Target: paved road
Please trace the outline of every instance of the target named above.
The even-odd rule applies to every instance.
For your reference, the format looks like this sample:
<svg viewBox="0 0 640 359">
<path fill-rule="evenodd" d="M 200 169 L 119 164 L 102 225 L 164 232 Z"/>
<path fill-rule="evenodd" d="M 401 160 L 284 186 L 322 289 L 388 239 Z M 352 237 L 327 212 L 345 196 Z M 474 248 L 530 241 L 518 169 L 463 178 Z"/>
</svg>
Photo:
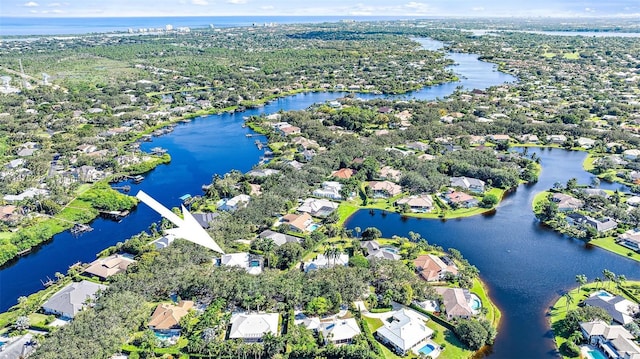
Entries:
<svg viewBox="0 0 640 359">
<path fill-rule="evenodd" d="M 22 337 L 5 346 L 4 350 L 0 352 L 0 359 L 16 359 L 20 358 L 23 354 L 25 355 L 33 351 L 33 346 L 23 346 L 32 339 L 32 334 L 27 334 Z M 24 352 L 22 351 L 24 347 Z"/>
</svg>

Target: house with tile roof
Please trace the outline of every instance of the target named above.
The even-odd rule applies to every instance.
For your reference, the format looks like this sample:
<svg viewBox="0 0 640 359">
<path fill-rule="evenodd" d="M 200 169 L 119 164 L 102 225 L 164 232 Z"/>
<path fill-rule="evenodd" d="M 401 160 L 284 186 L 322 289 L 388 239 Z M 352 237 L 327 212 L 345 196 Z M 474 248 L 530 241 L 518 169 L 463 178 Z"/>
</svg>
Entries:
<svg viewBox="0 0 640 359">
<path fill-rule="evenodd" d="M 414 265 L 420 277 L 426 281 L 443 281 L 447 273 L 454 275 L 458 275 L 458 269 L 454 262 L 446 256 L 444 260 L 437 256 L 432 254 L 428 254 L 424 255 L 421 255 L 414 260 Z"/>
<path fill-rule="evenodd" d="M 373 194 L 373 198 L 387 198 L 395 196 L 402 193 L 402 188 L 401 186 L 389 181 L 369 181 L 368 184 Z"/>
<path fill-rule="evenodd" d="M 460 318 L 467 319 L 472 317 L 474 313 L 469 304 L 470 296 L 469 291 L 461 288 L 435 287 L 437 293 L 441 295 L 447 318 L 449 320 L 456 318 Z"/>
<path fill-rule="evenodd" d="M 162 303 L 158 305 L 152 314 L 148 325 L 150 329 L 159 332 L 164 333 L 179 334 L 180 330 L 180 320 L 187 315 L 189 311 L 194 305 L 194 301 L 179 301 L 176 305 L 168 303 Z"/>
<path fill-rule="evenodd" d="M 115 254 L 104 258 L 100 258 L 94 261 L 86 268 L 84 272 L 90 275 L 95 276 L 103 280 L 113 275 L 125 272 L 128 266 L 136 261 L 129 255 Z"/>
<path fill-rule="evenodd" d="M 282 217 L 281 224 L 282 225 L 288 226 L 289 229 L 293 231 L 303 233 L 310 232 L 310 227 L 313 223 L 313 220 L 310 214 L 306 213 L 300 214 L 288 214 Z"/>
<path fill-rule="evenodd" d="M 422 344 L 434 334 L 433 330 L 426 326 L 427 318 L 415 312 L 405 309 L 400 309 L 394 313 L 389 319 L 383 321 L 383 325 L 375 332 L 375 336 L 383 343 L 387 344 L 393 348 L 396 353 L 404 356 L 414 348 Z"/>
</svg>

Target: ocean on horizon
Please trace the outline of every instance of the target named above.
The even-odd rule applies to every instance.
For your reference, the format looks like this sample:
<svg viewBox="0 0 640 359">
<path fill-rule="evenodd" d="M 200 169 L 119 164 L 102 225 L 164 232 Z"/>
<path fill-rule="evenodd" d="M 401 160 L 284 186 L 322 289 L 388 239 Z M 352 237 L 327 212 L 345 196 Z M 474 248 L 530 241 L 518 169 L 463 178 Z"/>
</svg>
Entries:
<svg viewBox="0 0 640 359">
<path fill-rule="evenodd" d="M 207 28 L 211 25 L 215 28 L 242 27 L 246 26 L 272 24 L 312 23 L 335 22 L 343 20 L 366 21 L 394 20 L 411 19 L 408 17 L 362 16 L 351 17 L 347 16 L 322 16 L 318 17 L 308 16 L 230 16 L 204 17 L 120 17 L 90 18 L 34 18 L 12 17 L 0 17 L 0 36 L 41 36 L 64 35 L 74 35 L 95 33 L 126 32 L 130 29 L 137 30 L 143 28 L 164 28 L 167 24 L 174 27 Z"/>
</svg>

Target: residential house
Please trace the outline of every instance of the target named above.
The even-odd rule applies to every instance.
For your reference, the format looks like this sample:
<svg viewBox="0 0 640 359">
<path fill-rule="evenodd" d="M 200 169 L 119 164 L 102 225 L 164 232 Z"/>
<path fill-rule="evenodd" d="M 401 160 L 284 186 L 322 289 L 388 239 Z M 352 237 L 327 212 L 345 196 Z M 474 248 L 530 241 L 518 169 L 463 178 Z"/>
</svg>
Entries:
<svg viewBox="0 0 640 359">
<path fill-rule="evenodd" d="M 591 294 L 593 295 L 586 299 L 581 304 L 602 308 L 612 317 L 613 321 L 623 325 L 627 324 L 633 321 L 634 315 L 640 311 L 639 305 L 619 295 L 613 296 L 612 294 L 602 291 Z"/>
<path fill-rule="evenodd" d="M 520 141 L 524 143 L 538 143 L 539 141 L 539 139 L 537 135 L 533 134 L 525 134 L 520 137 Z"/>
<path fill-rule="evenodd" d="M 446 257 L 441 258 L 432 254 L 427 254 L 425 255 L 421 255 L 414 260 L 414 265 L 420 277 L 427 281 L 441 281 L 445 279 L 447 272 L 457 277 L 458 273 L 458 269 L 454 262 L 450 258 Z"/>
<path fill-rule="evenodd" d="M 316 151 L 313 149 L 307 149 L 303 151 L 302 150 L 301 154 L 306 161 L 311 161 L 316 155 Z"/>
<path fill-rule="evenodd" d="M 308 317 L 301 312 L 299 312 L 295 314 L 294 320 L 294 324 L 297 325 L 301 325 L 305 327 L 307 329 L 316 332 L 319 330 L 321 323 L 320 318 L 316 317 Z"/>
<path fill-rule="evenodd" d="M 46 196 L 50 193 L 47 190 L 34 188 L 28 188 L 20 194 L 16 195 L 5 195 L 3 198 L 5 202 L 12 203 L 22 201 L 27 198 L 32 198 L 40 195 L 42 196 Z"/>
<path fill-rule="evenodd" d="M 577 140 L 578 145 L 583 148 L 588 149 L 592 148 L 595 144 L 596 141 L 592 139 L 584 137 L 579 137 Z"/>
<path fill-rule="evenodd" d="M 297 209 L 298 212 L 307 213 L 315 217 L 324 218 L 328 216 L 335 211 L 338 207 L 338 203 L 330 201 L 325 199 L 307 198 Z"/>
<path fill-rule="evenodd" d="M 339 345 L 350 344 L 355 336 L 359 335 L 361 331 L 356 320 L 354 318 L 342 319 L 337 318 L 330 322 L 321 322 L 319 330 L 323 335 L 326 344 L 331 343 L 335 345 Z"/>
<path fill-rule="evenodd" d="M 586 195 L 589 196 L 597 196 L 605 198 L 609 198 L 609 194 L 607 194 L 605 190 L 596 188 L 582 188 L 577 190 L 580 191 Z"/>
<path fill-rule="evenodd" d="M 98 284 L 85 280 L 79 282 L 74 282 L 69 284 L 56 293 L 43 304 L 42 309 L 46 314 L 52 314 L 71 319 L 80 311 L 96 299 L 98 292 L 108 289 L 106 285 Z"/>
<path fill-rule="evenodd" d="M 300 136 L 292 139 L 290 142 L 299 146 L 300 146 L 304 149 L 309 149 L 313 148 L 317 149 L 320 147 L 318 143 L 316 141 Z"/>
<path fill-rule="evenodd" d="M 97 150 L 97 148 L 95 145 L 87 144 L 81 144 L 83 145 L 79 145 L 77 148 L 78 151 L 86 154 L 93 152 Z"/>
<path fill-rule="evenodd" d="M 204 229 L 208 229 L 215 220 L 217 218 L 221 215 L 220 214 L 215 212 L 205 212 L 203 213 L 192 213 L 192 215 L 195 219 Z"/>
<path fill-rule="evenodd" d="M 24 159 L 20 158 L 12 160 L 5 166 L 10 169 L 15 169 L 23 166 L 26 162 Z"/>
<path fill-rule="evenodd" d="M 472 317 L 474 313 L 469 304 L 470 299 L 471 299 L 469 291 L 461 288 L 435 287 L 436 292 L 442 296 L 442 302 L 445 308 L 446 315 L 448 320 L 451 320 L 455 318 L 459 318 L 468 319 Z"/>
<path fill-rule="evenodd" d="M 620 325 L 610 325 L 602 321 L 598 320 L 596 321 L 580 323 L 580 329 L 585 340 L 591 345 L 602 350 L 609 358 L 632 359 L 636 359 L 640 358 L 640 347 L 634 341 L 634 336 L 626 329 Z"/>
<path fill-rule="evenodd" d="M 553 144 L 563 144 L 567 141 L 567 137 L 564 135 L 549 135 L 546 137 L 547 141 L 548 141 Z"/>
<path fill-rule="evenodd" d="M 33 155 L 39 149 L 35 148 L 21 148 L 17 153 L 18 156 L 21 157 L 29 157 Z"/>
<path fill-rule="evenodd" d="M 171 234 L 168 234 L 155 240 L 149 243 L 155 246 L 155 248 L 159 250 L 167 247 L 172 243 L 175 241 L 175 236 Z"/>
<path fill-rule="evenodd" d="M 301 129 L 300 128 L 296 126 L 290 125 L 291 126 L 287 126 L 279 128 L 278 131 L 281 135 L 287 136 L 290 135 L 299 134 L 301 133 Z"/>
<path fill-rule="evenodd" d="M 623 153 L 623 157 L 624 159 L 632 161 L 638 159 L 636 158 L 640 157 L 640 150 L 638 149 L 628 149 L 630 150 L 625 150 Z"/>
<path fill-rule="evenodd" d="M 418 155 L 418 159 L 425 161 L 430 161 L 435 159 L 435 156 L 428 154 L 427 155 L 426 153 L 419 156 Z"/>
<path fill-rule="evenodd" d="M 598 233 L 603 233 L 617 228 L 618 223 L 614 220 L 608 217 L 599 220 L 589 216 L 576 213 L 571 213 L 565 217 L 569 225 L 580 227 L 584 227 L 588 226 L 596 229 Z"/>
<path fill-rule="evenodd" d="M 74 169 L 74 176 L 79 180 L 83 182 L 88 182 L 90 183 L 98 181 L 105 177 L 105 173 L 97 169 L 93 166 L 88 165 L 84 165 Z"/>
<path fill-rule="evenodd" d="M 280 173 L 280 171 L 279 170 L 269 169 L 255 169 L 246 173 L 246 175 L 254 177 L 265 177 L 273 175 Z"/>
<path fill-rule="evenodd" d="M 310 261 L 304 263 L 303 267 L 305 272 L 316 270 L 320 269 L 329 268 L 339 265 L 346 266 L 348 265 L 349 258 L 348 254 L 344 253 L 339 253 L 337 257 L 328 257 L 323 254 L 318 254 L 316 258 Z"/>
<path fill-rule="evenodd" d="M 152 314 L 148 325 L 151 330 L 161 333 L 168 334 L 172 334 L 176 335 L 180 333 L 180 320 L 187 315 L 189 311 L 194 305 L 194 301 L 179 301 L 176 305 L 167 303 L 158 304 L 156 308 Z"/>
<path fill-rule="evenodd" d="M 98 277 L 103 280 L 113 275 L 125 272 L 128 266 L 136 261 L 129 255 L 115 254 L 104 258 L 100 258 L 94 261 L 85 269 L 85 273 Z"/>
<path fill-rule="evenodd" d="M 377 241 L 374 240 L 370 241 L 365 241 L 360 243 L 361 248 L 365 249 L 367 253 L 367 259 L 377 259 L 400 260 L 402 256 L 398 254 L 398 250 L 392 247 L 381 247 Z"/>
<path fill-rule="evenodd" d="M 625 203 L 630 206 L 636 207 L 640 206 L 640 196 L 632 196 L 627 199 Z"/>
<path fill-rule="evenodd" d="M 281 225 L 287 226 L 291 231 L 303 233 L 308 232 L 315 230 L 313 220 L 310 214 L 306 213 L 300 214 L 288 214 L 282 217 L 281 221 Z"/>
<path fill-rule="evenodd" d="M 325 181 L 321 184 L 321 188 L 313 191 L 312 195 L 319 197 L 324 197 L 336 200 L 342 200 L 343 198 L 341 193 L 342 189 L 342 184 L 338 182 L 332 181 Z"/>
<path fill-rule="evenodd" d="M 353 169 L 347 168 L 342 168 L 333 172 L 332 171 L 332 176 L 337 178 L 344 179 L 348 179 L 352 177 L 355 172 Z"/>
<path fill-rule="evenodd" d="M 456 191 L 450 191 L 444 195 L 444 199 L 451 205 L 463 206 L 464 207 L 469 208 L 477 206 L 479 202 L 476 198 L 464 192 Z"/>
<path fill-rule="evenodd" d="M 301 243 L 301 238 L 277 232 L 270 230 L 265 230 L 259 234 L 259 238 L 267 238 L 273 241 L 275 245 L 280 246 L 286 243 Z"/>
<path fill-rule="evenodd" d="M 473 178 L 465 177 L 451 177 L 450 182 L 451 187 L 459 188 L 476 193 L 481 193 L 485 191 L 485 182 L 481 180 Z"/>
<path fill-rule="evenodd" d="M 631 229 L 618 236 L 617 242 L 621 245 L 631 249 L 637 252 L 640 252 L 640 231 L 637 229 Z"/>
<path fill-rule="evenodd" d="M 550 201 L 557 203 L 558 209 L 560 212 L 574 211 L 584 206 L 584 202 L 572 196 L 562 193 L 554 193 Z"/>
<path fill-rule="evenodd" d="M 246 343 L 253 343 L 262 342 L 264 336 L 268 333 L 270 333 L 274 336 L 279 336 L 278 326 L 279 318 L 279 313 L 248 313 L 244 312 L 233 314 L 230 320 L 231 326 L 229 332 L 229 339 L 241 339 Z"/>
<path fill-rule="evenodd" d="M 241 194 L 234 197 L 230 199 L 223 199 L 218 201 L 217 205 L 219 210 L 227 211 L 229 212 L 233 212 L 241 208 L 246 207 L 250 200 L 250 196 L 245 194 Z"/>
<path fill-rule="evenodd" d="M 398 182 L 399 181 L 402 174 L 400 171 L 396 170 L 389 166 L 385 166 L 380 169 L 378 174 L 381 179 L 390 180 L 394 182 Z"/>
<path fill-rule="evenodd" d="M 406 309 L 400 309 L 394 313 L 389 319 L 383 321 L 383 325 L 375 332 L 375 336 L 382 342 L 392 347 L 396 353 L 403 356 L 409 353 L 412 349 L 417 347 L 422 344 L 433 335 L 434 331 L 428 327 L 425 322 L 429 319 L 417 313 Z"/>
<path fill-rule="evenodd" d="M 405 144 L 405 147 L 412 150 L 425 152 L 426 151 L 431 147 L 427 144 L 422 142 L 414 141 L 416 142 L 409 142 Z"/>
<path fill-rule="evenodd" d="M 13 205 L 3 205 L 5 206 L 0 206 L 0 221 L 7 223 L 11 222 L 15 222 L 19 217 L 18 211 L 18 207 L 17 207 Z"/>
<path fill-rule="evenodd" d="M 408 197 L 403 198 L 396 201 L 396 205 L 399 206 L 407 205 L 412 212 L 419 213 L 430 213 L 433 209 L 433 200 L 430 194 L 422 194 L 420 195 L 415 195 Z"/>
<path fill-rule="evenodd" d="M 494 142 L 507 142 L 511 140 L 510 136 L 503 134 L 494 134 L 487 136 L 488 139 Z"/>
<path fill-rule="evenodd" d="M 263 260 L 261 256 L 256 255 L 245 252 L 238 253 L 228 253 L 223 255 L 215 261 L 218 266 L 239 267 L 245 269 L 246 272 L 253 275 L 257 275 L 262 273 L 263 269 Z"/>
<path fill-rule="evenodd" d="M 373 194 L 373 198 L 387 198 L 392 197 L 398 195 L 402 193 L 402 188 L 401 186 L 389 181 L 372 181 L 367 183 L 368 184 Z"/>
</svg>

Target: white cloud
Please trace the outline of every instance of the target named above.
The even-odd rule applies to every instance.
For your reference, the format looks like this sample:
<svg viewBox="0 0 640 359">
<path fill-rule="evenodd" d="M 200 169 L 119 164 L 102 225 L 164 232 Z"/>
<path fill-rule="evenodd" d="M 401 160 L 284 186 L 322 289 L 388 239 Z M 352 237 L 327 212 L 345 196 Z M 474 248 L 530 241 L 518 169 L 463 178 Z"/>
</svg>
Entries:
<svg viewBox="0 0 640 359">
<path fill-rule="evenodd" d="M 247 2 L 247 0 L 227 0 L 227 3 L 239 5 L 240 4 L 246 4 Z"/>
<path fill-rule="evenodd" d="M 478 7 L 474 7 L 470 10 L 475 11 L 484 11 L 485 9 L 485 8 L 480 6 Z"/>
<path fill-rule="evenodd" d="M 47 5 L 50 7 L 60 7 L 61 5 L 61 3 L 55 2 L 56 3 L 51 3 Z"/>
<path fill-rule="evenodd" d="M 195 5 L 205 6 L 209 4 L 207 0 L 191 0 L 191 3 Z"/>
<path fill-rule="evenodd" d="M 38 3 L 31 1 L 30 1 L 26 3 L 22 6 L 29 7 L 38 7 L 39 5 Z"/>
<path fill-rule="evenodd" d="M 267 5 L 265 6 L 261 6 L 260 9 L 263 10 L 272 10 L 276 8 L 272 5 Z"/>
<path fill-rule="evenodd" d="M 51 13 L 60 14 L 65 13 L 65 11 L 59 9 L 55 9 L 51 11 Z"/>
</svg>

